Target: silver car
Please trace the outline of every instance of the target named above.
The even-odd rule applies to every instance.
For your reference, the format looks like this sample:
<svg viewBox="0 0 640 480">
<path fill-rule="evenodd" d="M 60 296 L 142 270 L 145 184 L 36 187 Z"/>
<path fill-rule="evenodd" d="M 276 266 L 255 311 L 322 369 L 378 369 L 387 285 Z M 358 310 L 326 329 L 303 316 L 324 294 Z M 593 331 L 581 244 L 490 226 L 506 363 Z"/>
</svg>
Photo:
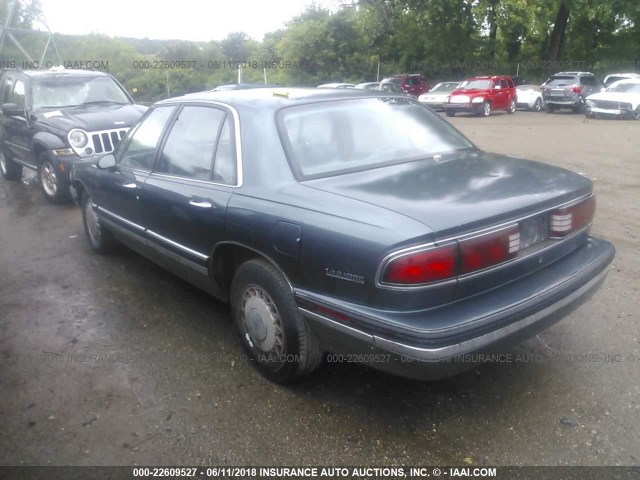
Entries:
<svg viewBox="0 0 640 480">
<path fill-rule="evenodd" d="M 448 101 L 450 93 L 456 89 L 460 82 L 441 82 L 436 85 L 429 91 L 417 97 L 419 101 L 435 110 L 444 110 L 444 106 Z"/>
</svg>

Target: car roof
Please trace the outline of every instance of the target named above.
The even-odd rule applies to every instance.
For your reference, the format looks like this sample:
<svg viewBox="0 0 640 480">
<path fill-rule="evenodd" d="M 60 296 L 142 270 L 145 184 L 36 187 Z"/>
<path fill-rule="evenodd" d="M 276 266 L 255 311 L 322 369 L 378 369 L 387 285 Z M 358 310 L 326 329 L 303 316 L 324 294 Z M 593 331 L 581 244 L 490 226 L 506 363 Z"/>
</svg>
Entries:
<svg viewBox="0 0 640 480">
<path fill-rule="evenodd" d="M 73 77 L 90 77 L 109 76 L 107 73 L 93 70 L 57 69 L 52 70 L 17 70 L 17 72 L 21 73 L 31 78 L 56 77 L 56 78 Z"/>
<path fill-rule="evenodd" d="M 154 105 L 163 105 L 175 103 L 194 102 L 214 102 L 228 104 L 232 106 L 252 108 L 259 104 L 261 108 L 271 108 L 275 110 L 285 106 L 353 98 L 361 98 L 374 97 L 383 98 L 391 96 L 406 98 L 406 96 L 393 93 L 362 89 L 328 89 L 306 88 L 290 88 L 280 87 L 278 88 L 268 88 L 221 91 L 215 92 L 209 91 L 193 93 L 183 96 L 159 101 Z"/>
</svg>

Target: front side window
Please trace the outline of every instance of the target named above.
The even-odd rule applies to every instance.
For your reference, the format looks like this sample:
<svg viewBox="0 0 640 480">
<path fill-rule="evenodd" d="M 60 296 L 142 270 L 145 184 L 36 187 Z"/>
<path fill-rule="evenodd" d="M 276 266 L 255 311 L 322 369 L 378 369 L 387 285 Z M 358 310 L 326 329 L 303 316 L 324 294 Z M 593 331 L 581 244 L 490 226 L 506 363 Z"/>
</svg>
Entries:
<svg viewBox="0 0 640 480">
<path fill-rule="evenodd" d="M 213 167 L 214 155 L 217 145 L 217 141 L 221 134 L 227 114 L 222 110 L 210 107 L 196 106 L 186 106 L 180 112 L 170 132 L 156 168 L 156 172 L 202 180 L 210 180 Z"/>
<path fill-rule="evenodd" d="M 17 104 L 18 107 L 23 108 L 25 107 L 25 88 L 24 84 L 20 79 L 15 82 L 11 103 Z"/>
<path fill-rule="evenodd" d="M 288 158 L 296 175 L 305 179 L 334 175 L 350 171 L 370 169 L 392 164 L 421 160 L 433 161 L 433 156 L 475 147 L 448 123 L 426 108 L 409 98 L 384 98 L 355 99 L 296 106 L 283 109 L 278 114 L 279 129 Z"/>
<path fill-rule="evenodd" d="M 156 148 L 164 130 L 175 109 L 174 105 L 165 107 L 159 107 L 151 111 L 127 138 L 126 145 L 124 141 L 119 146 L 124 145 L 121 151 L 119 147 L 116 154 L 120 166 L 147 171 L 151 171 L 155 157 Z"/>
</svg>

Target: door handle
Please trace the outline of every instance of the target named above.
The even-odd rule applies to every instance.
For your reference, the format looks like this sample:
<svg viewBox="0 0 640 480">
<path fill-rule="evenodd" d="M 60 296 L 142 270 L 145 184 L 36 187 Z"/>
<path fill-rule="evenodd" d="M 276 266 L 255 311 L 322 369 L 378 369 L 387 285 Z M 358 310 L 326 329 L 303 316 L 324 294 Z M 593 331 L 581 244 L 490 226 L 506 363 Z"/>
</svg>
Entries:
<svg viewBox="0 0 640 480">
<path fill-rule="evenodd" d="M 137 188 L 137 184 L 134 182 L 130 183 L 126 183 L 122 184 L 123 187 L 129 189 L 133 189 Z"/>
<path fill-rule="evenodd" d="M 201 208 L 212 208 L 213 206 L 214 205 L 210 202 L 205 200 L 199 200 L 191 199 L 189 202 L 190 205 Z"/>
</svg>

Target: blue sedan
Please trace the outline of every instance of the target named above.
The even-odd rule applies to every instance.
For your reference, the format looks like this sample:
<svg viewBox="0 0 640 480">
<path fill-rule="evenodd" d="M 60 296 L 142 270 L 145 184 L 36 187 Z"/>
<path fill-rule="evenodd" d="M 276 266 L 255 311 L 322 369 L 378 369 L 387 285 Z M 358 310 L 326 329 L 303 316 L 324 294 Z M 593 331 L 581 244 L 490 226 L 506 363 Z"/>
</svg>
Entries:
<svg viewBox="0 0 640 480">
<path fill-rule="evenodd" d="M 612 244 L 589 235 L 596 205 L 592 182 L 582 175 L 545 164 L 483 152 L 429 108 L 406 96 L 363 90 L 259 89 L 195 94 L 155 103 L 112 154 L 77 163 L 72 174 L 73 193 L 81 207 L 88 243 L 98 253 L 107 253 L 115 243 L 123 243 L 230 305 L 241 342 L 253 365 L 268 379 L 285 384 L 311 373 L 329 352 L 332 359 L 357 362 L 408 377 L 434 379 L 474 366 L 477 354 L 491 352 L 532 335 L 556 321 L 587 299 L 603 282 L 615 253 Z"/>
</svg>

